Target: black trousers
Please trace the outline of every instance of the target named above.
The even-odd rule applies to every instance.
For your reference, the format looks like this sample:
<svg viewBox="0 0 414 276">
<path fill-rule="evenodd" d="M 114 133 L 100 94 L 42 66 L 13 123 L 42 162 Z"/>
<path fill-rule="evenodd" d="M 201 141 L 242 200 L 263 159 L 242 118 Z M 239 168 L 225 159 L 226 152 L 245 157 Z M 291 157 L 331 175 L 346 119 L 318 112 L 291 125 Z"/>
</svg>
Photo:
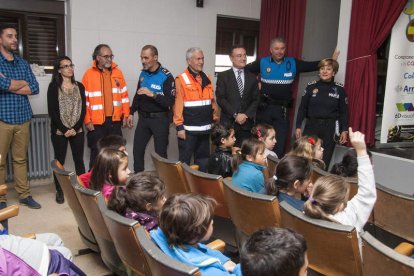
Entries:
<svg viewBox="0 0 414 276">
<path fill-rule="evenodd" d="M 114 122 L 112 121 L 112 117 L 106 117 L 104 124 L 100 125 L 94 125 L 95 130 L 93 131 L 88 131 L 87 136 L 88 147 L 91 149 L 90 159 L 89 166 L 89 170 L 92 168 L 96 160 L 98 153 L 98 149 L 97 142 L 103 137 L 110 135 L 117 135 L 122 136 L 122 129 L 121 131 L 122 124 L 119 120 L 119 122 Z"/>
<path fill-rule="evenodd" d="M 162 157 L 167 158 L 167 152 L 169 133 L 169 128 L 170 120 L 168 116 L 164 116 L 153 118 L 146 118 L 140 114 L 138 123 L 135 131 L 133 148 L 134 164 L 134 169 L 135 173 L 143 171 L 145 167 L 144 164 L 145 151 L 148 143 L 151 137 L 154 136 L 154 142 L 155 152 Z"/>
<path fill-rule="evenodd" d="M 335 147 L 336 142 L 335 139 L 335 135 L 336 119 L 315 119 L 307 118 L 305 126 L 303 133 L 305 135 L 315 135 L 322 139 L 323 143 L 322 147 L 324 148 L 323 157 L 323 161 L 325 162 L 326 168 L 329 168 L 330 161 Z"/>
<path fill-rule="evenodd" d="M 66 158 L 68 142 L 70 145 L 72 153 L 72 157 L 74 162 L 76 174 L 79 175 L 85 173 L 85 168 L 83 159 L 84 151 L 84 132 L 80 132 L 74 136 L 67 138 L 63 135 L 51 134 L 51 139 L 54 150 L 54 158 L 58 160 L 63 166 Z M 56 185 L 56 190 L 61 190 L 61 188 L 54 174 L 55 187 Z"/>
<path fill-rule="evenodd" d="M 178 138 L 179 156 L 179 160 L 183 163 L 190 165 L 191 159 L 194 153 L 194 163 L 199 165 L 199 170 L 203 172 L 207 172 L 208 160 L 210 156 L 210 134 L 196 134 L 190 133 L 186 130 L 186 138 L 185 140 Z"/>
<path fill-rule="evenodd" d="M 284 150 L 288 135 L 289 135 L 289 126 L 288 109 L 280 105 L 269 104 L 264 110 L 257 110 L 256 121 L 258 123 L 265 123 L 271 125 L 275 129 L 276 133 L 276 137 L 277 143 L 273 150 L 277 155 L 281 159 L 284 155 Z"/>
<path fill-rule="evenodd" d="M 250 138 L 251 136 L 251 134 L 250 129 L 244 129 L 239 126 L 236 124 L 234 124 L 235 135 L 236 141 L 234 146 L 237 147 L 241 147 L 243 141 Z"/>
</svg>

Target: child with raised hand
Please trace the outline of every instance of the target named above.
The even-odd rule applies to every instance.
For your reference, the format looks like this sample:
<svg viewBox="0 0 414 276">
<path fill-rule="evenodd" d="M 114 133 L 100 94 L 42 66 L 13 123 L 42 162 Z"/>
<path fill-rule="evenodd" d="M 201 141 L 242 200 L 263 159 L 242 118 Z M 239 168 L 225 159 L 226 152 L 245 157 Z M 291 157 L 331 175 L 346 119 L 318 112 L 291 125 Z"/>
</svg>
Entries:
<svg viewBox="0 0 414 276">
<path fill-rule="evenodd" d="M 106 148 L 101 150 L 98 156 L 91 176 L 90 183 L 90 188 L 97 191 L 101 191 L 105 199 L 108 200 L 115 186 L 124 185 L 126 182 L 131 172 L 128 167 L 128 157 L 123 151 L 112 149 Z"/>
<path fill-rule="evenodd" d="M 240 253 L 240 263 L 243 276 L 252 276 L 285 275 L 306 276 L 307 274 L 308 261 L 307 254 L 307 245 L 303 236 L 290 229 L 280 228 L 265 228 L 257 231 L 251 235 L 243 246 Z"/>
<path fill-rule="evenodd" d="M 239 265 L 237 265 L 219 251 L 211 249 L 205 245 L 201 243 L 210 239 L 213 232 L 213 224 L 214 210 L 216 203 L 214 199 L 200 195 L 190 194 L 177 194 L 167 199 L 161 211 L 159 225 L 158 229 L 150 231 L 150 235 L 152 239 L 165 254 L 182 262 L 199 268 L 202 275 L 228 275 L 232 274 L 241 275 Z"/>
<path fill-rule="evenodd" d="M 236 185 L 246 190 L 259 193 L 264 191 L 264 178 L 263 171 L 266 167 L 267 163 L 267 159 L 265 155 L 265 146 L 263 142 L 258 140 L 259 139 L 251 138 L 242 142 L 242 146 L 240 152 L 236 154 L 233 160 L 233 171 L 232 182 Z"/>
<path fill-rule="evenodd" d="M 292 150 L 287 155 L 292 155 L 301 156 L 306 158 L 312 161 L 313 165 L 314 165 L 324 170 L 326 166 L 323 160 L 323 152 L 324 150 L 322 146 L 322 140 L 316 136 L 302 136 L 293 143 Z"/>
<path fill-rule="evenodd" d="M 210 156 L 207 169 L 208 173 L 213 174 L 220 175 L 224 178 L 227 177 L 231 177 L 233 173 L 232 168 L 232 155 L 236 151 L 232 149 L 240 149 L 238 148 L 233 148 L 236 140 L 235 135 L 234 129 L 230 127 L 227 127 L 221 124 L 215 124 L 212 129 L 211 136 L 212 143 L 216 146 L 215 152 Z"/>
<path fill-rule="evenodd" d="M 281 159 L 277 166 L 275 176 L 269 181 L 265 182 L 265 189 L 267 194 L 277 196 L 279 202 L 286 201 L 287 203 L 302 212 L 303 210 L 304 201 L 301 200 L 302 195 L 308 192 L 308 188 L 312 187 L 311 176 L 311 172 L 312 170 L 310 161 L 304 157 L 289 155 Z"/>
<path fill-rule="evenodd" d="M 262 123 L 264 124 L 258 124 L 251 129 L 251 133 L 253 137 L 265 143 L 265 153 L 266 157 L 269 155 L 273 156 L 277 158 L 279 157 L 277 155 L 273 150 L 277 142 L 276 139 L 276 132 L 274 128 L 270 125 L 266 124 Z"/>
<path fill-rule="evenodd" d="M 349 185 L 344 178 L 335 175 L 320 177 L 315 183 L 310 197 L 304 205 L 304 213 L 312 218 L 323 219 L 355 227 L 359 236 L 370 215 L 376 200 L 376 190 L 373 169 L 367 151 L 364 139 L 365 135 L 359 132 L 354 132 L 349 127 L 349 138 L 357 154 L 358 168 L 358 193 L 348 202 L 349 190 Z"/>
<path fill-rule="evenodd" d="M 125 186 L 116 186 L 108 202 L 108 209 L 115 211 L 121 215 L 131 219 L 136 220 L 149 231 L 158 227 L 158 221 L 159 213 L 166 199 L 165 194 L 165 185 L 159 178 L 146 172 L 141 172 L 131 177 L 127 182 Z"/>
</svg>

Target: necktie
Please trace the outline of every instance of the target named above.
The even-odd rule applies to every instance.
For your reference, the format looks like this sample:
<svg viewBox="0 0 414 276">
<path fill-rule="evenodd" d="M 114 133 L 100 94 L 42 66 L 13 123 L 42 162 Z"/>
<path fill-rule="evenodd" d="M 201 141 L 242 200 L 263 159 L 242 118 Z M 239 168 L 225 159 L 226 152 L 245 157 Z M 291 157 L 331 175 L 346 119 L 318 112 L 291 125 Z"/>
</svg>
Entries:
<svg viewBox="0 0 414 276">
<path fill-rule="evenodd" d="M 239 91 L 241 98 L 243 95 L 243 82 L 241 76 L 242 70 L 240 69 L 238 70 L 237 83 Z"/>
</svg>

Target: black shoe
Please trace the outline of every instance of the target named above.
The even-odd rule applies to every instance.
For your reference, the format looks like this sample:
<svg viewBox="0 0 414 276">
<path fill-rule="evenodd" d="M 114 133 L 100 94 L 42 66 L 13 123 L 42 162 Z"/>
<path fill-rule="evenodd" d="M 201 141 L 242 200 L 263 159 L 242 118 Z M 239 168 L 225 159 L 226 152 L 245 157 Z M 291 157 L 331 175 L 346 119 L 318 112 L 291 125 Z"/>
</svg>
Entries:
<svg viewBox="0 0 414 276">
<path fill-rule="evenodd" d="M 58 191 L 56 193 L 56 202 L 59 204 L 63 204 L 64 202 L 64 195 L 62 190 Z"/>
<path fill-rule="evenodd" d="M 41 207 L 42 206 L 31 197 L 33 196 L 28 196 L 27 198 L 21 199 L 19 200 L 20 204 L 28 206 L 29 208 L 36 209 L 40 209 Z"/>
</svg>

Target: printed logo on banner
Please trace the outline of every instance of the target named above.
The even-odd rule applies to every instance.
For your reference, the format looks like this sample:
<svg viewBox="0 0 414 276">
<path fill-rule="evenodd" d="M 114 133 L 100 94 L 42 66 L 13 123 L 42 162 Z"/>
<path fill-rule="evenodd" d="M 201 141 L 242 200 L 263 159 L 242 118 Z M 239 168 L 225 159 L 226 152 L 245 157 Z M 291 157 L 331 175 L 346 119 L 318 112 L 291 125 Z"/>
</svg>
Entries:
<svg viewBox="0 0 414 276">
<path fill-rule="evenodd" d="M 414 112 L 414 108 L 413 103 L 396 103 L 397 108 L 399 112 Z"/>
</svg>

